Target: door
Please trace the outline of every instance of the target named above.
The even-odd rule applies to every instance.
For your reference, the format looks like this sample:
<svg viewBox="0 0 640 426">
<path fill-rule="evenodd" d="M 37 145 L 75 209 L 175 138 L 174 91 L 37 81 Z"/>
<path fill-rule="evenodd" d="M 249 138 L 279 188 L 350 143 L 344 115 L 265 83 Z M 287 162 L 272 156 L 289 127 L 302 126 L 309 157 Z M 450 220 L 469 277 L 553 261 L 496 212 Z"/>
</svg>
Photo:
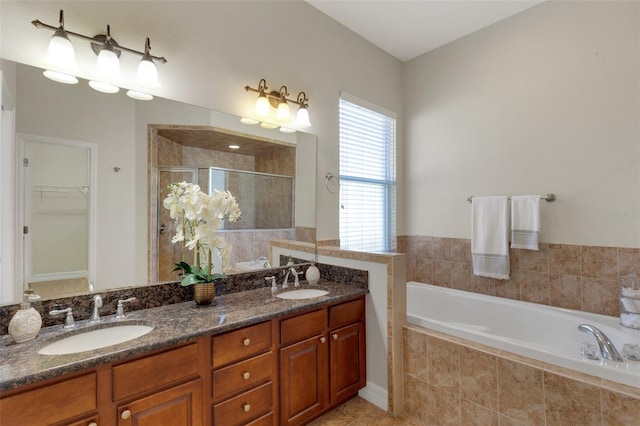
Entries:
<svg viewBox="0 0 640 426">
<path fill-rule="evenodd" d="M 331 403 L 332 405 L 357 393 L 366 383 L 365 352 L 366 351 L 364 326 L 361 322 L 331 332 L 330 347 L 330 354 L 331 374 L 330 378 L 331 386 Z"/>
</svg>

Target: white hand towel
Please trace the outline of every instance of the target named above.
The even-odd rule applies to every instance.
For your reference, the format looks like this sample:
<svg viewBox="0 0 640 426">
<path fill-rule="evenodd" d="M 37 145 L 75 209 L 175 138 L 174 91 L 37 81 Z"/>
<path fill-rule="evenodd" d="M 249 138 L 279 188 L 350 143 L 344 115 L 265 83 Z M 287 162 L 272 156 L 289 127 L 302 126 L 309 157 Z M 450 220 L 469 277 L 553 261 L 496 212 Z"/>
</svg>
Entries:
<svg viewBox="0 0 640 426">
<path fill-rule="evenodd" d="M 528 195 L 526 196 L 513 196 L 511 207 L 511 226 L 512 230 L 511 237 L 511 247 L 538 251 L 538 246 L 540 231 L 540 195 Z"/>
<path fill-rule="evenodd" d="M 508 220 L 509 222 L 507 196 L 492 196 L 488 197 L 472 197 L 472 233 L 471 246 L 473 269 L 473 275 L 483 276 L 500 279 L 509 279 Z"/>
</svg>

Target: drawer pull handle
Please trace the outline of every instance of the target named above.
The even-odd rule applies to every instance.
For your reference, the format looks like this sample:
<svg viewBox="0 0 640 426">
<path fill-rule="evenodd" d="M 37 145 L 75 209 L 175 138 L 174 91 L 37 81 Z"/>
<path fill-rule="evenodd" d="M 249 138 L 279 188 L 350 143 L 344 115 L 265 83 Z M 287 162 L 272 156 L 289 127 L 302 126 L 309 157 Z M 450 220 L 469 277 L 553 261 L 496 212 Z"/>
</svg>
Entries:
<svg viewBox="0 0 640 426">
<path fill-rule="evenodd" d="M 97 426 L 99 425 L 95 422 L 91 422 L 86 426 Z"/>
<path fill-rule="evenodd" d="M 128 410 L 124 410 L 121 414 L 121 419 L 125 420 L 129 419 L 131 415 L 131 411 L 127 409 Z"/>
<path fill-rule="evenodd" d="M 245 403 L 243 406 L 243 409 L 245 413 L 249 412 L 251 409 L 251 407 L 249 403 Z"/>
<path fill-rule="evenodd" d="M 324 336 L 320 338 L 320 342 L 323 343 L 327 342 L 326 341 L 326 339 Z"/>
<path fill-rule="evenodd" d="M 244 372 L 242 375 L 242 376 L 244 380 L 248 380 L 250 377 L 250 372 Z"/>
<path fill-rule="evenodd" d="M 337 333 L 334 333 L 332 336 L 332 337 L 334 340 L 338 340 L 338 336 L 339 337 Z"/>
<path fill-rule="evenodd" d="M 249 346 L 251 342 L 249 338 L 245 338 L 243 341 L 243 345 L 245 346 Z"/>
</svg>

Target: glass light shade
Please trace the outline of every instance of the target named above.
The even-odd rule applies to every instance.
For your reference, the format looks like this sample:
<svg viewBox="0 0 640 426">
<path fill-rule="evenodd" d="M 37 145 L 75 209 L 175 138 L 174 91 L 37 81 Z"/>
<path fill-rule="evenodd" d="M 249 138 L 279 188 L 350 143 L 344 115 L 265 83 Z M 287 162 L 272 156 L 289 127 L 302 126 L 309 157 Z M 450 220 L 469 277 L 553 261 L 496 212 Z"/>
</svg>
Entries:
<svg viewBox="0 0 640 426">
<path fill-rule="evenodd" d="M 270 123 L 262 122 L 260 126 L 266 129 L 274 129 L 278 127 L 279 126 Z"/>
<path fill-rule="evenodd" d="M 242 123 L 250 125 L 254 125 L 259 123 L 259 121 L 248 117 L 242 117 L 240 120 Z"/>
<path fill-rule="evenodd" d="M 116 93 L 119 91 L 119 87 L 106 83 L 98 81 L 93 81 L 93 80 L 88 83 L 90 87 L 97 91 L 104 93 Z"/>
<path fill-rule="evenodd" d="M 282 122 L 286 122 L 290 121 L 290 109 L 288 103 L 285 101 L 281 101 L 278 105 L 276 116 L 277 120 Z"/>
<path fill-rule="evenodd" d="M 158 76 L 157 69 L 150 56 L 144 55 L 138 66 L 137 75 L 137 80 L 138 84 L 144 87 L 152 88 L 156 88 L 160 86 Z"/>
<path fill-rule="evenodd" d="M 303 106 L 302 106 L 298 109 L 296 119 L 296 125 L 302 128 L 307 128 L 311 126 L 309 115 L 307 108 Z"/>
<path fill-rule="evenodd" d="M 149 94 L 132 90 L 128 90 L 126 94 L 131 98 L 139 100 L 147 101 L 153 99 L 153 96 Z"/>
<path fill-rule="evenodd" d="M 100 75 L 110 79 L 118 79 L 120 76 L 120 66 L 118 57 L 114 51 L 106 48 L 102 48 L 98 56 L 97 61 L 96 68 L 96 72 Z"/>
<path fill-rule="evenodd" d="M 294 133 L 296 130 L 290 128 L 284 127 L 280 127 L 280 132 L 285 133 Z"/>
<path fill-rule="evenodd" d="M 265 94 L 261 94 L 258 98 L 256 102 L 256 114 L 259 116 L 268 116 L 269 114 L 270 109 L 270 105 L 268 100 Z"/>
<path fill-rule="evenodd" d="M 53 66 L 65 70 L 75 70 L 77 66 L 74 49 L 66 33 L 59 28 L 54 34 L 50 40 L 47 54 L 45 58 L 46 61 Z"/>
<path fill-rule="evenodd" d="M 66 84 L 74 84 L 78 83 L 78 79 L 75 76 L 55 71 L 49 70 L 43 72 L 44 76 L 54 81 Z"/>
</svg>

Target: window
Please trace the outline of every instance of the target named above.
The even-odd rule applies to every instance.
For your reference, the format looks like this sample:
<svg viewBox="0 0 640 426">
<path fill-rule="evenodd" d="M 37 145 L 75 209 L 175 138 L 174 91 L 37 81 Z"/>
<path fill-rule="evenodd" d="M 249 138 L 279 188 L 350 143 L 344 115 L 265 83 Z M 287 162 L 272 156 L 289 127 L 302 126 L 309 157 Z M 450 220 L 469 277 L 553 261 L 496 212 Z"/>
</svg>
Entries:
<svg viewBox="0 0 640 426">
<path fill-rule="evenodd" d="M 363 107 L 364 102 L 342 94 L 340 99 L 339 112 L 340 180 L 340 212 L 339 219 L 341 248 L 370 251 L 395 251 L 395 117 L 379 112 L 380 108 L 368 105 L 376 110 Z"/>
</svg>

